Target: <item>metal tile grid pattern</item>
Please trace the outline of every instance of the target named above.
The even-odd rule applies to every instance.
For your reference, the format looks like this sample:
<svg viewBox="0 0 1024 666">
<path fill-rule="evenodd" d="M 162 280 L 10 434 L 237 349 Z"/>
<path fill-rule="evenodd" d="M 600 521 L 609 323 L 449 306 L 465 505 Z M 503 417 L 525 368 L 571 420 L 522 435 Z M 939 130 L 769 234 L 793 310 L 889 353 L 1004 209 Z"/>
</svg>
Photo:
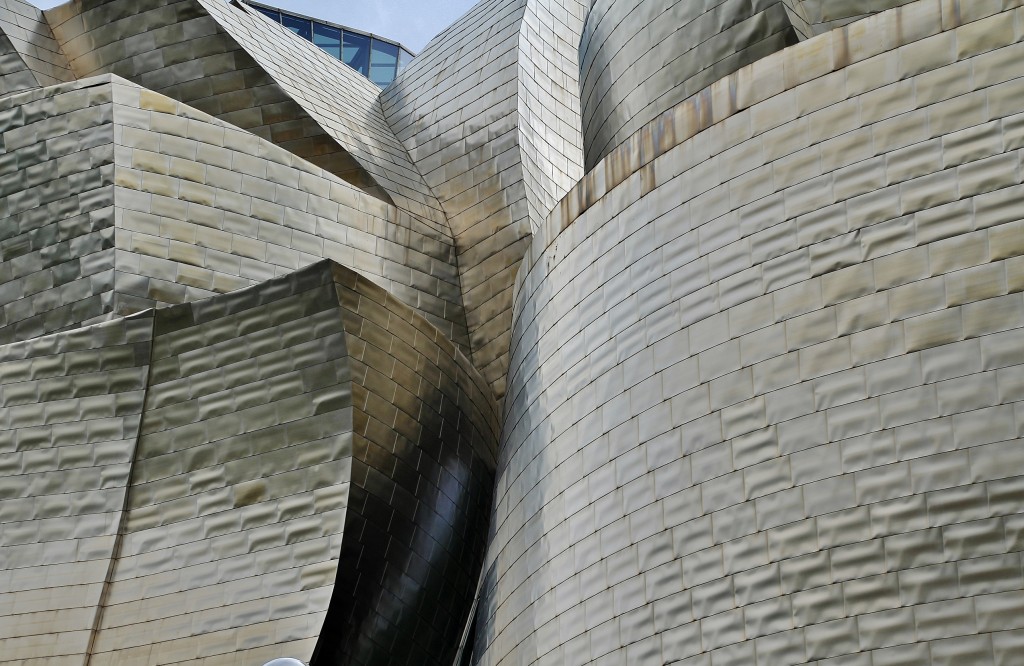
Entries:
<svg viewBox="0 0 1024 666">
<path fill-rule="evenodd" d="M 468 343 L 454 249 L 450 237 L 371 197 L 276 146 L 158 94 L 131 86 L 123 86 L 125 127 L 118 148 L 118 195 L 124 197 L 123 208 L 135 211 L 119 220 L 118 248 L 165 260 L 150 264 L 149 277 L 163 279 L 155 301 L 168 302 L 165 291 L 181 296 L 187 286 L 222 292 L 234 287 L 211 289 L 222 273 L 237 285 L 240 278 L 250 284 L 328 257 L 363 273 L 418 310 L 455 342 L 464 346 Z M 181 279 L 182 264 L 205 269 Z"/>
<path fill-rule="evenodd" d="M 518 117 L 524 181 L 533 228 L 537 226 L 583 175 L 583 148 L 580 113 L 578 46 L 588 5 L 582 0 L 535 0 L 527 4 L 520 32 Z"/>
<path fill-rule="evenodd" d="M 351 489 L 335 595 L 315 659 L 316 663 L 399 665 L 451 664 L 474 596 L 486 540 L 499 427 L 497 409 L 487 384 L 465 356 L 429 323 L 379 287 L 352 272 L 336 267 L 335 272 L 348 340 L 355 411 Z"/>
<path fill-rule="evenodd" d="M 580 46 L 580 69 L 583 134 L 588 171 L 626 139 L 660 114 L 726 75 L 769 54 L 795 43 L 802 37 L 794 27 L 787 3 L 782 0 L 712 0 L 704 3 L 681 0 L 597 0 L 588 15 Z"/>
<path fill-rule="evenodd" d="M 473 358 L 499 397 L 504 394 L 511 311 L 511 285 L 533 229 L 541 219 L 530 220 L 532 210 L 544 215 L 579 170 L 580 147 L 571 126 L 576 110 L 575 89 L 558 90 L 575 79 L 569 67 L 576 58 L 575 37 L 563 33 L 560 39 L 539 24 L 542 17 L 556 17 L 567 34 L 579 29 L 580 8 L 572 1 L 483 0 L 452 26 L 433 39 L 401 75 L 380 95 L 385 115 L 446 212 L 455 239 Z M 524 52 L 533 56 L 542 50 L 550 64 L 542 74 L 524 60 Z M 553 120 L 559 114 L 566 124 Z"/>
<path fill-rule="evenodd" d="M 114 139 L 111 88 L 93 81 L 37 89 L 0 99 L 0 320 L 0 344 L 26 339 L 75 326 L 94 319 L 111 310 L 110 294 L 114 279 Z"/>
<path fill-rule="evenodd" d="M 0 69 L 0 96 L 16 92 L 7 80 L 14 70 L 11 66 L 24 67 L 28 74 L 22 81 L 32 83 L 19 89 L 50 85 L 74 80 L 65 56 L 58 46 L 41 11 L 34 6 L 21 0 L 0 0 L 0 34 L 5 35 L 9 44 L 4 45 L 7 56 L 14 55 L 21 62 L 20 66 L 10 57 L 3 58 L 4 67 Z"/>
<path fill-rule="evenodd" d="M 430 229 L 324 171 L 255 136 L 163 96 L 107 75 L 0 100 L 5 116 L 4 147 L 0 156 L 12 169 L 4 176 L 0 201 L 0 268 L 1 341 L 22 339 L 77 325 L 108 313 L 128 314 L 157 304 L 178 303 L 240 288 L 328 257 L 359 270 L 420 311 L 462 347 L 468 344 L 452 244 L 441 234 L 419 234 Z"/>
<path fill-rule="evenodd" d="M 5 638 L 0 663 L 20 664 L 118 664 L 251 664 L 289 653 L 307 659 L 318 649 L 320 663 L 445 663 L 457 647 L 473 596 L 485 544 L 498 434 L 498 414 L 486 382 L 453 343 L 414 310 L 352 270 L 330 262 L 323 262 L 243 290 L 138 316 L 0 347 L 0 468 L 12 483 L 0 498 L 0 598 L 12 611 L 0 616 Z"/>
<path fill-rule="evenodd" d="M 3 477 L 0 504 L 0 632 L 0 664 L 12 666 L 83 666 L 117 539 L 142 410 L 153 319 L 149 316 L 113 322 L 0 347 L 0 473 Z"/>
<path fill-rule="evenodd" d="M 308 658 L 317 640 L 335 581 L 352 469 L 352 393 L 340 307 L 327 267 L 322 265 L 214 299 L 157 310 L 150 375 L 121 546 L 103 608 L 89 666 L 180 664 L 260 664 L 284 653 Z"/>
<path fill-rule="evenodd" d="M 1024 356 L 1024 227 L 1017 208 L 1021 192 L 1023 10 L 1002 11 L 1006 3 L 923 0 L 802 43 L 753 65 L 678 108 L 668 125 L 679 141 L 667 150 L 637 139 L 617 160 L 631 171 L 617 186 L 599 187 L 613 166 L 587 179 L 594 196 L 580 195 L 553 215 L 560 237 L 538 237 L 519 290 L 489 566 L 477 652 L 478 663 L 891 664 L 1016 664 L 1024 645 L 1021 552 L 1024 548 Z M 689 132 L 703 113 L 719 122 L 701 133 Z M 567 211 L 575 221 L 567 227 L 556 218 Z"/>
<path fill-rule="evenodd" d="M 440 233 L 451 234 L 440 205 L 384 118 L 378 98 L 381 90 L 370 81 L 308 41 L 280 27 L 252 8 L 239 9 L 215 0 L 198 1 L 268 74 L 341 145 L 369 171 L 398 207 L 430 224 Z"/>
<path fill-rule="evenodd" d="M 197 0 L 148 0 L 124 3 L 118 0 L 99 0 L 87 3 L 64 3 L 44 13 L 78 78 L 108 73 L 116 74 L 152 90 L 160 92 L 281 145 L 297 155 L 315 163 L 385 201 L 388 196 L 358 162 L 287 92 L 211 17 Z"/>
<path fill-rule="evenodd" d="M 798 9 L 809 23 L 813 24 L 813 29 L 816 35 L 863 18 L 872 13 L 908 4 L 915 0 L 787 0 L 799 5 Z"/>
</svg>

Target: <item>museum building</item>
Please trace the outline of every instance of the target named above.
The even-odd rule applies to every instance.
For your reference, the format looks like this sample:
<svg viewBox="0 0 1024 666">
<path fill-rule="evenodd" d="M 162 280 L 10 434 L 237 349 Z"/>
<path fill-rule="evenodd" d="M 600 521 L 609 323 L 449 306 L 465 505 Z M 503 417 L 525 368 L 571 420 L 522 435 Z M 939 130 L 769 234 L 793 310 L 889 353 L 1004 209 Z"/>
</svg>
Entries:
<svg viewBox="0 0 1024 666">
<path fill-rule="evenodd" d="M 21 0 L 0 0 L 0 666 L 257 666 L 289 659 L 314 666 L 621 666 L 898 666 L 1024 666 L 1024 0 L 482 0 L 415 55 L 395 41 L 256 2 L 216 0 L 74 0 L 44 11 Z"/>
</svg>

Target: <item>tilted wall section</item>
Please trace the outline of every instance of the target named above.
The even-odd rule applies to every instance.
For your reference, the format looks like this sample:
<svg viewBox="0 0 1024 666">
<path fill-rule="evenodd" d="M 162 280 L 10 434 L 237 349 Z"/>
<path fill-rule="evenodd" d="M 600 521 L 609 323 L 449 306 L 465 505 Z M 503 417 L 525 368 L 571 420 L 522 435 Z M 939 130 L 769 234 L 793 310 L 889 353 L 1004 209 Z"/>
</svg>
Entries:
<svg viewBox="0 0 1024 666">
<path fill-rule="evenodd" d="M 581 172 L 582 146 L 577 133 L 578 101 L 575 64 L 584 6 L 576 0 L 482 0 L 458 21 L 435 38 L 380 96 L 385 116 L 444 209 L 455 240 L 473 358 L 499 398 L 504 394 L 510 332 L 512 282 L 533 230 Z"/>
<path fill-rule="evenodd" d="M 0 341 L 24 339 L 114 314 L 126 314 L 157 305 L 179 303 L 251 285 L 327 257 L 360 270 L 419 311 L 465 350 L 467 342 L 453 245 L 444 235 L 266 141 L 164 96 L 108 75 L 30 92 L 0 100 L 6 120 L 0 157 L 12 168 L 0 179 L 0 267 L 6 281 L 0 288 Z"/>
<path fill-rule="evenodd" d="M 89 666 L 122 665 L 262 663 L 289 653 L 307 659 L 313 650 L 327 610 L 346 533 L 344 527 L 352 467 L 352 395 L 341 312 L 328 267 L 321 265 L 239 292 L 157 311 L 145 406 L 132 473 L 121 546 L 114 559 Z"/>
<path fill-rule="evenodd" d="M 469 613 L 484 549 L 498 433 L 497 412 L 486 383 L 456 346 L 420 315 L 367 279 L 330 261 L 240 291 L 0 347 L 1 468 L 6 480 L 0 502 L 1 599 L 13 610 L 0 616 L 5 638 L 2 664 L 144 665 L 261 663 L 286 653 L 321 664 L 450 664 Z"/>
<path fill-rule="evenodd" d="M 7 95 L 22 90 L 74 80 L 66 58 L 54 39 L 52 32 L 41 11 L 34 6 L 21 0 L 5 0 L 0 6 L 0 77 L 0 95 Z"/>
<path fill-rule="evenodd" d="M 712 0 L 704 3 L 684 0 L 596 0 L 589 11 L 580 46 L 580 72 L 582 108 L 582 125 L 588 171 L 642 127 L 670 108 L 742 67 L 804 39 L 879 11 L 905 4 L 911 0 Z"/>
<path fill-rule="evenodd" d="M 111 564 L 117 548 L 145 395 L 152 330 L 152 316 L 141 316 L 0 347 L 0 473 L 4 479 L 0 493 L 0 609 L 0 634 L 3 638 L 0 663 L 9 666 L 85 666 Z"/>
<path fill-rule="evenodd" d="M 720 81 L 631 138 L 569 194 L 538 236 L 520 274 L 494 518 L 476 654 L 480 664 L 762 664 L 1014 663 L 1024 647 L 1024 538 L 1024 299 L 1024 228 L 1020 211 L 1024 11 L 992 3 L 922 1 L 851 24 L 772 55 Z"/>
<path fill-rule="evenodd" d="M 350 154 L 349 147 L 339 144 L 294 96 L 280 84 L 210 15 L 200 0 L 143 0 L 135 3 L 116 0 L 87 0 L 65 3 L 47 11 L 45 15 L 76 77 L 81 78 L 110 73 L 171 97 L 278 144 L 293 153 L 316 164 L 386 201 L 387 196 L 365 167 Z M 226 10 L 246 18 L 245 12 L 224 6 Z M 282 32 L 275 39 L 289 39 Z M 341 66 L 336 60 L 331 66 Z"/>
</svg>

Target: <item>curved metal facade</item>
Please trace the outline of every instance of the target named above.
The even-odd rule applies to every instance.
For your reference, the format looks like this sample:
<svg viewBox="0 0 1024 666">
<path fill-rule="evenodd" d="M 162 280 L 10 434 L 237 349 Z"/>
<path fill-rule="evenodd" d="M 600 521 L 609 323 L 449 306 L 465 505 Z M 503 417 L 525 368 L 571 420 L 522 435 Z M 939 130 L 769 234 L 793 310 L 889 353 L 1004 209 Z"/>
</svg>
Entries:
<svg viewBox="0 0 1024 666">
<path fill-rule="evenodd" d="M 478 664 L 582 664 L 1015 663 L 1022 651 L 1024 594 L 1018 533 L 1024 511 L 1022 388 L 1024 335 L 1019 114 L 1022 11 L 962 4 L 957 15 L 936 2 L 919 2 L 819 36 L 742 69 L 667 113 L 610 155 L 568 197 L 536 238 L 518 282 L 512 356 L 478 653 Z"/>
<path fill-rule="evenodd" d="M 385 91 L 248 7 L 211 0 L 79 0 L 43 13 L 17 0 L 0 0 L 0 581 L 0 666 L 250 665 L 290 656 L 314 665 L 684 664 L 690 666 L 1017 665 L 1024 650 L 1024 135 L 1024 0 L 708 0 L 484 0 L 437 39 Z"/>
</svg>

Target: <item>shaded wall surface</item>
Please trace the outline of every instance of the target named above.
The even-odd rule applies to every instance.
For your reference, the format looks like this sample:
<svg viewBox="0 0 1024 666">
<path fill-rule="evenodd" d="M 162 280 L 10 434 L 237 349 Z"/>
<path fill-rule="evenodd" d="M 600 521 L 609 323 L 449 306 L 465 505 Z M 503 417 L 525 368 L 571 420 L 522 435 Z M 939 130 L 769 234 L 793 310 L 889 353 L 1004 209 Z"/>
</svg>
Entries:
<svg viewBox="0 0 1024 666">
<path fill-rule="evenodd" d="M 702 2 L 686 0 L 594 0 L 588 15 L 580 46 L 580 94 L 582 102 L 582 125 L 588 170 L 661 113 L 743 67 L 805 39 L 882 10 L 906 4 L 911 0 L 717 0 Z"/>
<path fill-rule="evenodd" d="M 578 664 L 1015 663 L 1024 640 L 1020 526 L 1024 512 L 1021 393 L 1024 362 L 1020 145 L 1021 11 L 993 3 L 941 3 L 928 0 L 880 14 L 785 49 L 731 75 L 657 120 L 617 149 L 571 192 L 537 235 L 519 276 L 509 385 L 476 662 Z"/>
<path fill-rule="evenodd" d="M 467 618 L 483 551 L 498 422 L 486 385 L 455 346 L 412 309 L 347 268 L 323 261 L 301 271 L 226 295 L 1 347 L 5 474 L 12 482 L 0 502 L 5 527 L 0 548 L 5 566 L 2 592 L 16 612 L 4 614 L 6 663 L 131 664 L 262 663 L 284 653 L 330 663 L 449 663 Z"/>
<path fill-rule="evenodd" d="M 467 343 L 452 242 L 408 216 L 275 145 L 174 100 L 109 75 L 6 97 L 0 154 L 8 168 L 0 179 L 0 272 L 6 279 L 0 287 L 0 342 L 53 332 L 112 314 L 126 315 L 155 305 L 180 303 L 251 285 L 327 257 L 362 271 L 430 319 L 446 336 L 463 346 Z"/>
<path fill-rule="evenodd" d="M 586 6 L 577 0 L 482 0 L 457 22 L 434 38 L 380 97 L 386 118 L 445 211 L 455 242 L 473 359 L 498 397 L 504 395 L 511 321 L 512 285 L 532 231 L 582 173 L 582 142 L 578 131 L 577 45 Z"/>
</svg>

